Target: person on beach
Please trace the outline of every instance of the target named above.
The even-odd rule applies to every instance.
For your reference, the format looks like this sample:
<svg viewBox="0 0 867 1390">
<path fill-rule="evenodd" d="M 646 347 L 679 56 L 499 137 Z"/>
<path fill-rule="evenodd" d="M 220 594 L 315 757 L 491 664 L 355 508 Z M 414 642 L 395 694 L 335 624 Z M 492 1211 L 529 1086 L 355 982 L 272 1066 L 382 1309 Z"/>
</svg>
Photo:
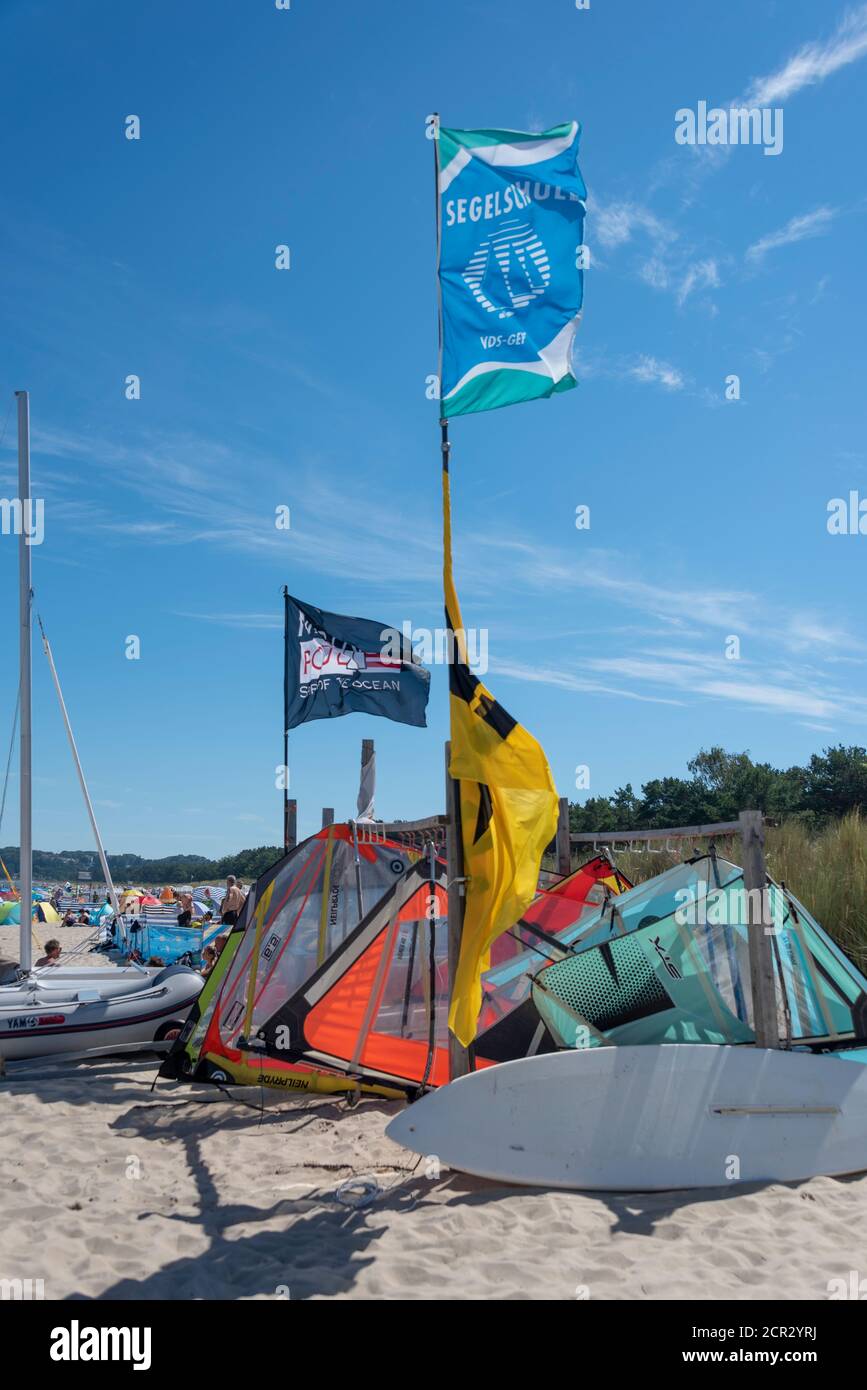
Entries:
<svg viewBox="0 0 867 1390">
<path fill-rule="evenodd" d="M 180 910 L 177 920 L 179 927 L 186 928 L 190 926 L 192 921 L 193 901 L 192 894 L 187 892 L 180 892 L 178 899 Z"/>
<path fill-rule="evenodd" d="M 230 875 L 227 878 L 227 890 L 222 904 L 221 919 L 221 924 L 235 926 L 244 903 L 244 896 L 234 876 Z"/>
<path fill-rule="evenodd" d="M 218 959 L 228 940 L 228 935 L 220 934 L 215 939 L 213 944 L 216 958 Z"/>
<path fill-rule="evenodd" d="M 56 966 L 60 965 L 60 957 L 62 950 L 61 943 L 55 939 L 51 939 L 45 943 L 45 955 L 35 962 L 37 967 Z"/>
<path fill-rule="evenodd" d="M 62 925 L 65 927 L 70 927 L 76 925 L 76 920 L 74 912 L 68 909 L 63 918 Z"/>
<path fill-rule="evenodd" d="M 203 978 L 207 978 L 214 968 L 218 958 L 216 950 L 212 945 L 204 946 L 202 953 L 203 961 L 201 972 Z"/>
</svg>

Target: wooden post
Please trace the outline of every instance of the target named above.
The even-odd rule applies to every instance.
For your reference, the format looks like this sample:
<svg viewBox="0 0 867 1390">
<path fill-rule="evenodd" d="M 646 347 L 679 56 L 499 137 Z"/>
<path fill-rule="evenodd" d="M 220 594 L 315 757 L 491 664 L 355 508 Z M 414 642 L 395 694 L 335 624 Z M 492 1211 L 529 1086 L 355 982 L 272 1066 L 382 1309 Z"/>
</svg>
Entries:
<svg viewBox="0 0 867 1390">
<path fill-rule="evenodd" d="M 375 785 L 375 748 L 373 739 L 363 739 L 361 747 L 361 765 L 357 813 L 359 817 L 372 818 L 374 814 Z"/>
<path fill-rule="evenodd" d="M 557 872 L 564 877 L 571 873 L 571 850 L 570 839 L 569 806 L 568 798 L 562 797 L 559 801 L 559 810 L 556 837 L 556 850 Z"/>
<path fill-rule="evenodd" d="M 322 808 L 322 828 L 326 828 L 334 823 L 334 808 Z"/>
<path fill-rule="evenodd" d="M 450 756 L 450 742 L 445 743 L 445 755 L 447 842 L 448 916 L 448 957 L 449 1007 L 453 996 L 455 978 L 461 947 L 465 900 L 463 879 L 464 871 L 458 783 L 452 779 L 449 772 Z M 450 1081 L 471 1071 L 469 1052 L 449 1029 L 448 1036 L 449 1068 Z"/>
<path fill-rule="evenodd" d="M 284 844 L 287 851 L 295 847 L 297 843 L 297 799 L 287 799 L 285 811 Z"/>
<path fill-rule="evenodd" d="M 747 907 L 747 918 L 754 1028 L 757 1047 L 778 1048 L 779 1044 L 773 955 L 769 933 L 772 927 L 765 923 L 765 911 L 767 878 L 765 869 L 763 816 L 759 811 L 747 810 L 740 813 L 739 821 L 743 850 L 742 855 Z"/>
</svg>

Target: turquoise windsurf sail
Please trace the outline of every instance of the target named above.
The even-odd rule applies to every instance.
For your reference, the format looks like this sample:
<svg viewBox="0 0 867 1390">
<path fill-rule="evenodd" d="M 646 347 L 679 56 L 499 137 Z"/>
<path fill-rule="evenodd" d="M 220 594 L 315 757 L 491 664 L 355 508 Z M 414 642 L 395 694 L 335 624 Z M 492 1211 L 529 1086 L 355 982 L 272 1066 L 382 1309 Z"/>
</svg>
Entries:
<svg viewBox="0 0 867 1390">
<path fill-rule="evenodd" d="M 657 1043 L 748 1043 L 754 1041 L 749 965 L 748 903 L 741 869 L 711 855 L 674 869 L 608 904 L 596 921 L 584 922 L 568 956 L 543 968 L 533 980 L 532 1001 L 558 1045 L 565 1047 Z M 769 880 L 764 902 L 764 921 L 771 940 L 776 975 L 779 1037 L 782 1046 L 838 1047 L 867 1040 L 867 980 L 791 893 Z"/>
</svg>

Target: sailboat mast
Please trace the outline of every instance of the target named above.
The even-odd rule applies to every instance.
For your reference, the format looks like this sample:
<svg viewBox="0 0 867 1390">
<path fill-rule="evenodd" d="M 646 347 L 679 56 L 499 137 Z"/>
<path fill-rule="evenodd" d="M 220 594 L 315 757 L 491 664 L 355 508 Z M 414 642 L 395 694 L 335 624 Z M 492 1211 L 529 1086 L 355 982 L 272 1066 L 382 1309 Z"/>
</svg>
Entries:
<svg viewBox="0 0 867 1390">
<path fill-rule="evenodd" d="M 120 907 L 108 864 L 76 744 L 49 641 L 40 621 L 43 645 L 55 687 L 66 732 L 96 844 L 99 858 L 115 916 L 120 919 Z"/>
<path fill-rule="evenodd" d="M 288 754 L 289 686 L 289 620 L 290 616 L 288 587 L 283 585 L 284 611 L 284 654 L 283 691 L 283 837 L 284 854 L 293 846 L 290 842 L 290 824 Z"/>
<path fill-rule="evenodd" d="M 20 752 L 19 769 L 20 791 L 20 857 L 19 874 L 20 896 L 20 968 L 28 974 L 32 966 L 31 934 L 32 912 L 32 791 L 31 594 L 32 588 L 29 526 L 25 524 L 33 513 L 30 503 L 30 439 L 29 392 L 17 390 L 18 414 L 18 497 L 20 508 L 19 555 L 19 650 L 21 711 L 20 716 Z"/>
</svg>

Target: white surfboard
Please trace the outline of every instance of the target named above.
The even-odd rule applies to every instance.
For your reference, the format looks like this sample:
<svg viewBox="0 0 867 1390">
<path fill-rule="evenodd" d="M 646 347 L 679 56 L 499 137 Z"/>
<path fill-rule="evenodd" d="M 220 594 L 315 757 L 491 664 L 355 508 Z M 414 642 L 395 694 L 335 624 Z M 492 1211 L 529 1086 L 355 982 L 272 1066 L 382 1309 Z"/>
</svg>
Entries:
<svg viewBox="0 0 867 1390">
<path fill-rule="evenodd" d="M 467 1173 L 504 1182 L 558 1188 L 622 1191 L 662 1190 L 724 1186 L 731 1182 L 796 1181 L 819 1175 L 840 1175 L 867 1169 L 867 1065 L 833 1056 L 710 1045 L 603 1047 L 516 1060 L 473 1073 L 432 1092 L 399 1114 L 388 1126 L 387 1135 L 405 1147 Z"/>
</svg>

